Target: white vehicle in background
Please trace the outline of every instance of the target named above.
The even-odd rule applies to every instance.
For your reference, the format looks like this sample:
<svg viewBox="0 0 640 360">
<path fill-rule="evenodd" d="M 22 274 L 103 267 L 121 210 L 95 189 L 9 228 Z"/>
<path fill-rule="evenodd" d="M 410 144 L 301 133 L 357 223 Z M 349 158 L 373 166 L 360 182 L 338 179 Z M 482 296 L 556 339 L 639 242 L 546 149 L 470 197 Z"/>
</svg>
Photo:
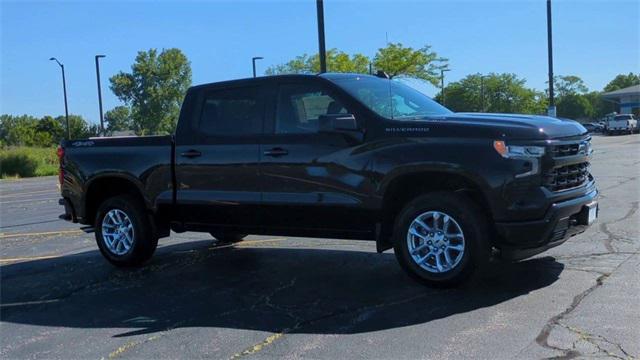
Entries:
<svg viewBox="0 0 640 360">
<path fill-rule="evenodd" d="M 637 118 L 635 118 L 633 114 L 619 114 L 614 117 L 608 121 L 607 120 L 605 131 L 606 135 L 617 134 L 631 134 L 639 131 Z"/>
</svg>

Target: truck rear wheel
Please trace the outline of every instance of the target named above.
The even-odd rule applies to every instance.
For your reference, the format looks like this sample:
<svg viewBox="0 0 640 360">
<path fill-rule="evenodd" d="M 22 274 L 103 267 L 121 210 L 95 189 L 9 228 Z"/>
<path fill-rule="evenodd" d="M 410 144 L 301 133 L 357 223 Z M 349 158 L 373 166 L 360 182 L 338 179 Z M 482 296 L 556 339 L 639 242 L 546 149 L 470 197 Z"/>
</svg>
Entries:
<svg viewBox="0 0 640 360">
<path fill-rule="evenodd" d="M 144 205 L 137 199 L 129 195 L 120 195 L 105 200 L 98 209 L 95 224 L 95 233 L 98 246 L 103 256 L 111 263 L 116 266 L 123 267 L 139 266 L 151 258 L 157 246 L 158 238 L 154 231 L 150 217 L 146 212 Z"/>
<path fill-rule="evenodd" d="M 412 277 L 430 286 L 443 287 L 456 285 L 467 279 L 477 268 L 486 264 L 490 257 L 490 248 L 488 240 L 487 220 L 475 203 L 462 194 L 442 192 L 435 192 L 420 196 L 406 205 L 397 217 L 394 232 L 394 252 L 401 267 Z"/>
</svg>

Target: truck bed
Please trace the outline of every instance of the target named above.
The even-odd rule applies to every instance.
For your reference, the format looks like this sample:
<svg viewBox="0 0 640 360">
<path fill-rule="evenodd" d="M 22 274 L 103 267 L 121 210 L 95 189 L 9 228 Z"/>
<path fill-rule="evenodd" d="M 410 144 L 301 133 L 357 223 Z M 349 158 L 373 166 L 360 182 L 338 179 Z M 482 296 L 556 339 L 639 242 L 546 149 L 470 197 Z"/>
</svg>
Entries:
<svg viewBox="0 0 640 360">
<path fill-rule="evenodd" d="M 108 177 L 121 179 L 133 183 L 144 197 L 144 201 L 152 208 L 156 208 L 162 204 L 171 204 L 173 200 L 173 136 L 168 136 L 116 137 L 105 137 L 66 141 L 61 144 L 64 150 L 62 196 L 70 202 L 74 208 L 75 220 L 81 223 L 92 224 L 92 209 L 85 209 L 83 205 L 86 200 L 82 197 L 91 192 L 90 188 Z M 112 179 L 100 185 L 107 191 L 111 188 L 118 186 Z"/>
</svg>

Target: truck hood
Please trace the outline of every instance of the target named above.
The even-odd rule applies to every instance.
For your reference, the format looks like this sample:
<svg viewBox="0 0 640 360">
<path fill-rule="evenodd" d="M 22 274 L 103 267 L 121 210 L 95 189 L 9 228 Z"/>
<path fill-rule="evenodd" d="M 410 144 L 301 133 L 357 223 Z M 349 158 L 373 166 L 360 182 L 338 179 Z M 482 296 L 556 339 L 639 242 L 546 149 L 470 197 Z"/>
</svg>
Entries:
<svg viewBox="0 0 640 360">
<path fill-rule="evenodd" d="M 560 119 L 546 116 L 530 115 L 487 113 L 453 113 L 442 117 L 445 121 L 467 126 L 494 130 L 498 132 L 501 136 L 513 139 L 528 139 L 543 140 L 563 138 L 583 135 L 587 133 L 586 129 L 576 121 L 565 119 Z"/>
</svg>

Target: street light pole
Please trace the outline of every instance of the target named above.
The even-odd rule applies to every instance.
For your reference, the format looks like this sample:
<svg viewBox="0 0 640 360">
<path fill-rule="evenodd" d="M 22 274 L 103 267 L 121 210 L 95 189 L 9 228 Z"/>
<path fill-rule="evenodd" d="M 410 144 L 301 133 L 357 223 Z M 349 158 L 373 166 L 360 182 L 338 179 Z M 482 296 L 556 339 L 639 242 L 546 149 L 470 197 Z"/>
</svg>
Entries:
<svg viewBox="0 0 640 360">
<path fill-rule="evenodd" d="M 445 96 L 444 79 L 444 72 L 446 71 L 450 71 L 450 69 L 446 69 L 442 68 L 440 69 L 441 73 L 441 91 L 442 105 L 445 106 Z"/>
<path fill-rule="evenodd" d="M 64 104 L 65 106 L 65 116 L 67 131 L 67 140 L 71 139 L 70 138 L 70 128 L 69 123 L 68 108 L 67 101 L 66 82 L 64 66 L 64 65 L 58 61 L 55 57 L 52 57 L 48 60 L 52 61 L 56 61 L 57 64 L 61 67 L 63 83 Z"/>
<path fill-rule="evenodd" d="M 485 112 L 485 106 L 484 87 L 484 75 L 480 75 L 481 85 L 481 112 Z"/>
<path fill-rule="evenodd" d="M 556 115 L 556 111 L 554 93 L 554 86 L 553 63 L 552 38 L 552 25 L 551 4 L 551 0 L 547 0 L 547 26 L 548 48 L 548 65 L 549 71 L 548 75 L 549 79 L 549 102 L 548 115 L 555 117 Z"/>
<path fill-rule="evenodd" d="M 101 135 L 105 137 L 105 132 L 103 114 L 103 108 L 101 92 L 100 72 L 99 67 L 99 58 L 103 58 L 106 56 L 104 55 L 95 55 L 96 74 L 97 78 L 98 99 L 99 101 L 99 111 L 100 117 Z"/>
<path fill-rule="evenodd" d="M 318 35 L 319 45 L 320 72 L 323 73 L 327 72 L 326 60 L 325 39 L 324 25 L 324 21 L 323 0 L 316 0 L 317 10 Z"/>
<path fill-rule="evenodd" d="M 255 79 L 256 75 L 256 60 L 260 60 L 264 58 L 262 57 L 253 57 L 252 60 L 253 76 Z"/>
</svg>

